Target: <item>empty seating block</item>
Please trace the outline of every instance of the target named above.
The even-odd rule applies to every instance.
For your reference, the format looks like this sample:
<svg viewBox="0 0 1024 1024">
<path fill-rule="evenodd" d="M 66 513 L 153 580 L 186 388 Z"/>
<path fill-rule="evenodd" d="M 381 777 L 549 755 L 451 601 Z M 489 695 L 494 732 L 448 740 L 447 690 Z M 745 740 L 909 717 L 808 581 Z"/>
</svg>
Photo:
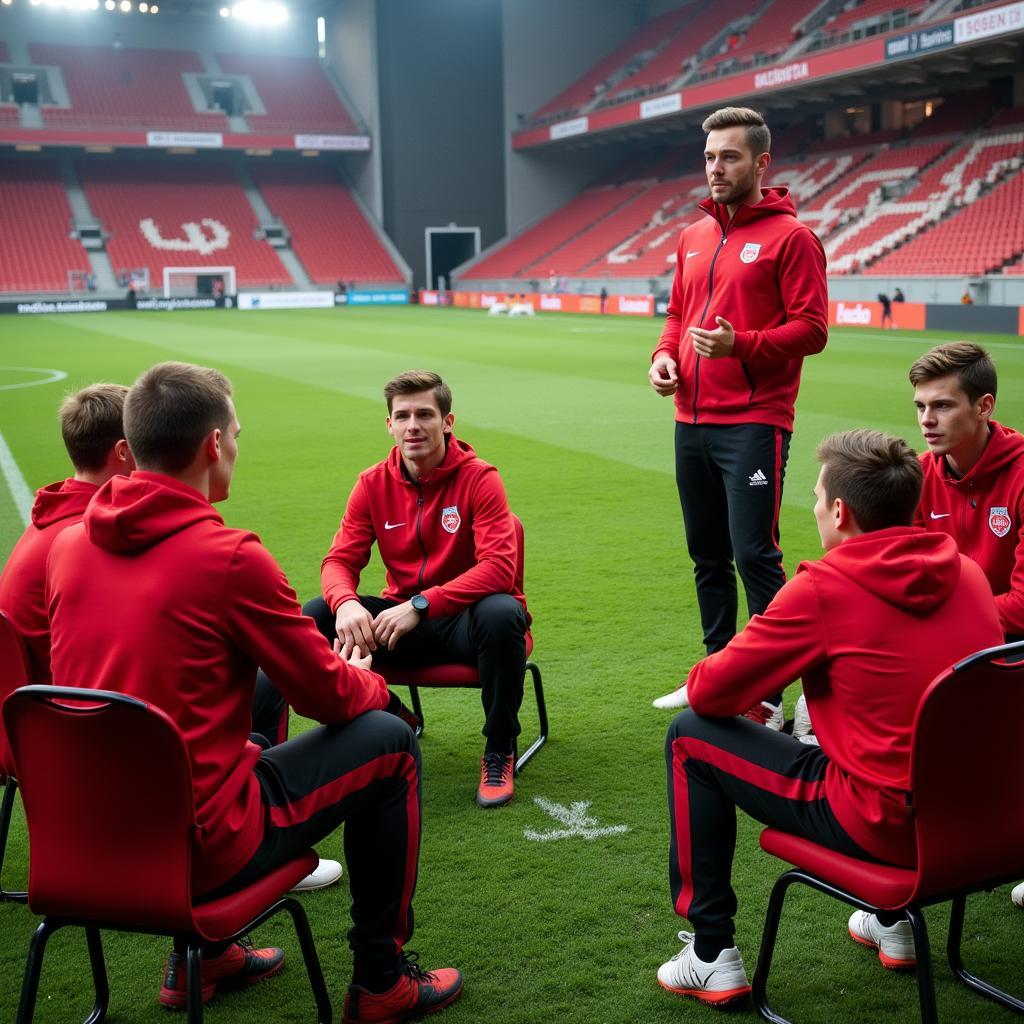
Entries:
<svg viewBox="0 0 1024 1024">
<path fill-rule="evenodd" d="M 270 244 L 253 239 L 259 223 L 230 165 L 191 159 L 172 161 L 133 161 L 120 158 L 82 161 L 77 170 L 92 209 L 112 235 L 106 246 L 114 269 L 149 266 L 152 289 L 160 289 L 165 266 L 235 266 L 238 284 L 253 287 L 294 284 Z"/>
<path fill-rule="evenodd" d="M 250 165 L 250 172 L 272 212 L 284 222 L 292 236 L 292 247 L 314 283 L 332 285 L 338 282 L 401 282 L 403 275 L 347 188 L 330 168 L 306 164 L 294 166 L 267 163 Z"/>
<path fill-rule="evenodd" d="M 247 113 L 245 117 L 254 131 L 279 132 L 312 132 L 346 134 L 357 134 L 361 130 L 315 58 L 266 54 L 257 55 L 218 53 L 217 58 L 225 74 L 246 75 L 253 82 L 267 112 L 263 115 Z"/>
<path fill-rule="evenodd" d="M 738 45 L 705 60 L 700 69 L 703 74 L 710 74 L 720 70 L 724 73 L 755 63 L 766 63 L 779 56 L 795 42 L 794 27 L 820 4 L 820 0 L 776 0 L 763 8 L 755 21 L 742 36 Z"/>
<path fill-rule="evenodd" d="M 0 290 L 9 292 L 64 291 L 68 289 L 68 271 L 89 271 L 91 266 L 86 253 L 78 242 L 70 238 L 71 210 L 55 163 L 47 160 L 5 160 L 0 162 L 0 229 L 4 238 L 0 248 Z"/>
<path fill-rule="evenodd" d="M 101 126 L 125 129 L 152 129 L 194 131 L 227 131 L 227 120 L 221 111 L 197 112 L 182 77 L 185 72 L 203 72 L 203 65 L 197 53 L 189 51 L 138 49 L 50 44 L 30 44 L 30 54 L 35 63 L 59 66 L 69 93 L 71 109 L 43 106 L 44 123 L 49 127 L 88 127 Z"/>
<path fill-rule="evenodd" d="M 910 21 L 927 6 L 925 0 L 864 0 L 864 2 L 848 10 L 841 11 L 835 18 L 825 23 L 820 30 L 825 38 L 840 37 L 849 32 L 856 26 L 866 26 L 874 22 L 884 21 L 887 16 L 903 12 Z"/>
</svg>

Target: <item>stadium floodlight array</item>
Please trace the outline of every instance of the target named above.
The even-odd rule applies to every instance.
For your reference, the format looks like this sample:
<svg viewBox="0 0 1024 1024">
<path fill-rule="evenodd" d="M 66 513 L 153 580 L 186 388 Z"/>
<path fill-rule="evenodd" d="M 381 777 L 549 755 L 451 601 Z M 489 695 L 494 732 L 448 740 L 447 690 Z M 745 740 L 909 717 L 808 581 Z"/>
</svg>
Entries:
<svg viewBox="0 0 1024 1024">
<path fill-rule="evenodd" d="M 223 281 L 223 295 L 228 296 L 235 296 L 237 292 L 236 266 L 205 266 L 175 267 L 165 266 L 163 270 L 163 294 L 164 298 L 179 297 L 194 297 L 200 295 L 198 279 L 202 277 L 220 277 Z"/>
<path fill-rule="evenodd" d="M 226 18 L 230 17 L 238 20 L 256 24 L 266 24 L 270 25 L 281 24 L 287 21 L 289 17 L 288 10 L 280 3 L 270 0 L 241 0 L 231 6 L 224 6 L 219 9 L 220 16 Z"/>
</svg>

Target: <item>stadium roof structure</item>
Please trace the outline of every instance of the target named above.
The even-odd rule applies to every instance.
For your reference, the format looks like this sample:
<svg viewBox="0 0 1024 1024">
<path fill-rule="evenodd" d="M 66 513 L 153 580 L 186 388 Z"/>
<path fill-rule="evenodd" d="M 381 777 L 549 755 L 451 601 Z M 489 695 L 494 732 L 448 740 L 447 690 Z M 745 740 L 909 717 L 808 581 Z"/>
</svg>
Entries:
<svg viewBox="0 0 1024 1024">
<path fill-rule="evenodd" d="M 598 108 L 557 122 L 515 131 L 512 136 L 513 149 L 557 148 L 562 150 L 633 138 L 649 139 L 697 124 L 710 110 L 728 103 L 745 102 L 783 112 L 787 108 L 811 114 L 844 101 L 860 102 L 880 87 L 896 87 L 906 98 L 949 90 L 951 77 L 966 88 L 990 78 L 998 67 L 1010 73 L 1024 65 L 1024 5 L 1004 1 L 949 13 L 890 32 L 876 34 L 846 45 L 801 53 L 787 60 L 705 80 L 687 79 L 675 89 Z"/>
</svg>

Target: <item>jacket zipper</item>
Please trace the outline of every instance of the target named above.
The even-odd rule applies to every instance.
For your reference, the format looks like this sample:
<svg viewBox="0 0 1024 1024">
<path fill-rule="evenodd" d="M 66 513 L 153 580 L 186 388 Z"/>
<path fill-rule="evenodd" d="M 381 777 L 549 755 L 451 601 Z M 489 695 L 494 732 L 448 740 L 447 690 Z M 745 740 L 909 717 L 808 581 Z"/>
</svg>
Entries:
<svg viewBox="0 0 1024 1024">
<path fill-rule="evenodd" d="M 417 538 L 423 554 L 418 580 L 418 589 L 422 589 L 425 576 L 425 569 L 428 555 L 426 549 L 423 539 L 422 530 L 422 517 L 424 501 L 421 485 L 417 484 L 417 488 L 419 492 L 417 499 L 417 513 L 416 528 Z"/>
<path fill-rule="evenodd" d="M 722 231 L 722 237 L 710 264 L 708 276 L 708 297 L 699 322 L 703 324 L 709 308 L 713 291 L 713 272 L 717 258 L 727 240 L 727 231 L 732 222 L 731 217 L 729 223 Z M 693 425 L 697 424 L 699 390 L 700 382 L 699 376 L 702 357 L 698 355 L 696 360 L 693 411 Z"/>
</svg>

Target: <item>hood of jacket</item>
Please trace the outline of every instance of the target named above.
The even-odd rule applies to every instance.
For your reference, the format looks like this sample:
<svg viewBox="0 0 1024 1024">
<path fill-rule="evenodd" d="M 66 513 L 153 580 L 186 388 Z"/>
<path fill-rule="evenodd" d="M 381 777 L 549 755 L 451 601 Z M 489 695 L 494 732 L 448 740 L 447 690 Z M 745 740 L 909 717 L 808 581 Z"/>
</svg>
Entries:
<svg viewBox="0 0 1024 1024">
<path fill-rule="evenodd" d="M 944 456 L 928 452 L 925 457 L 933 460 L 942 480 L 950 486 L 961 488 L 966 488 L 992 477 L 1000 475 L 1015 461 L 1024 458 L 1024 435 L 995 421 L 991 421 L 990 438 L 979 460 L 963 477 L 957 478 L 951 475 L 947 470 Z"/>
<path fill-rule="evenodd" d="M 100 488 L 84 517 L 85 529 L 91 541 L 105 550 L 122 553 L 145 550 L 173 534 L 204 520 L 222 523 L 221 517 L 201 493 L 185 483 L 158 473 L 136 471 L 130 477 L 116 476 Z"/>
<path fill-rule="evenodd" d="M 448 439 L 445 455 L 441 463 L 426 476 L 417 481 L 418 485 L 437 484 L 454 474 L 461 466 L 477 457 L 471 445 L 450 435 Z M 396 445 L 391 450 L 387 459 L 387 467 L 389 474 L 399 481 L 412 482 L 404 469 L 400 448 Z"/>
<path fill-rule="evenodd" d="M 99 489 L 96 485 L 71 478 L 45 486 L 37 491 L 31 513 L 31 522 L 37 529 L 43 529 L 61 520 L 83 514 L 89 502 Z"/>
<path fill-rule="evenodd" d="M 717 203 L 709 197 L 699 204 L 700 209 L 714 218 L 723 229 L 751 223 L 778 214 L 796 215 L 796 209 L 787 187 L 779 186 L 762 188 L 762 200 L 754 206 L 743 202 L 730 222 L 727 205 Z"/>
<path fill-rule="evenodd" d="M 799 568 L 814 571 L 815 566 L 827 567 L 841 574 L 867 592 L 901 610 L 918 615 L 929 614 L 948 600 L 959 581 L 961 573 L 960 555 L 955 541 L 944 533 L 931 533 L 915 527 L 894 527 L 849 538 L 830 551 L 817 563 L 806 563 Z"/>
</svg>

